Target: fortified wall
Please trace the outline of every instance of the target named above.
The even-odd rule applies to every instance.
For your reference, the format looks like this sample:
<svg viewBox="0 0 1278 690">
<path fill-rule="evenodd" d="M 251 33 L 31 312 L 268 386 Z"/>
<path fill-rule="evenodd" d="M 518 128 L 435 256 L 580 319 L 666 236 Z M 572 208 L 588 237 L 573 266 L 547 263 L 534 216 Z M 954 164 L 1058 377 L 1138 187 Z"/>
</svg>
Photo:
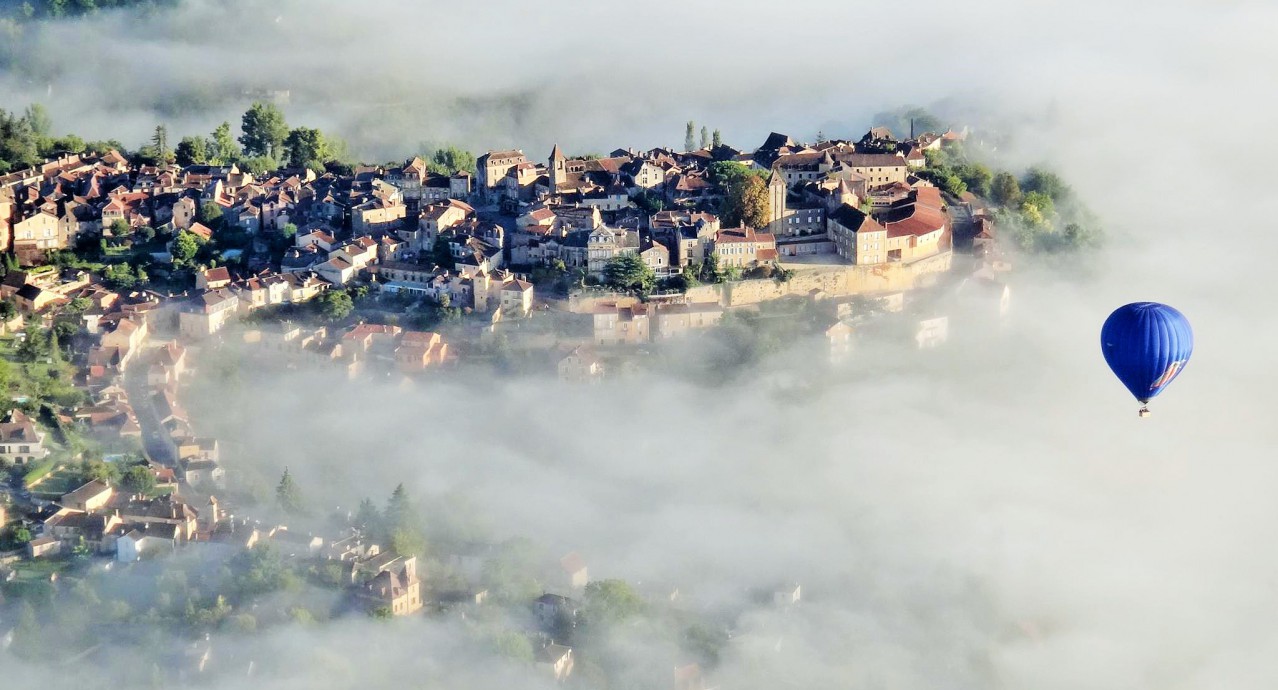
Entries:
<svg viewBox="0 0 1278 690">
<path fill-rule="evenodd" d="M 725 307 L 736 307 L 755 304 L 788 296 L 807 296 L 819 291 L 830 297 L 903 291 L 934 284 L 940 274 L 951 270 L 952 252 L 945 252 L 908 263 L 892 263 L 869 266 L 832 266 L 797 270 L 790 280 L 783 283 L 771 279 L 751 280 L 700 286 L 688 290 L 686 300 L 693 303 L 716 302 Z"/>
<path fill-rule="evenodd" d="M 702 285 L 689 289 L 683 296 L 653 296 L 653 302 L 670 301 L 694 303 L 714 302 L 728 308 L 752 305 L 789 296 L 808 296 L 819 290 L 829 297 L 904 291 L 933 285 L 941 274 L 950 270 L 953 258 L 951 250 L 914 261 L 864 266 L 826 266 L 798 269 L 788 282 L 765 279 L 747 280 L 717 284 Z M 594 293 L 573 295 L 568 302 L 569 311 L 586 314 L 599 304 L 616 304 L 623 306 L 638 300 L 630 296 Z"/>
</svg>

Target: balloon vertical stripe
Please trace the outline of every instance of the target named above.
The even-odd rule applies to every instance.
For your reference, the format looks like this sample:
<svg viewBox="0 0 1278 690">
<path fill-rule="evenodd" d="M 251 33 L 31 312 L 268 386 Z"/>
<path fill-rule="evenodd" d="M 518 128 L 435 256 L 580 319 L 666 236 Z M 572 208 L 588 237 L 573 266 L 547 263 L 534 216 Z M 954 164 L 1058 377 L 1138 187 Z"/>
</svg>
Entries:
<svg viewBox="0 0 1278 690">
<path fill-rule="evenodd" d="M 1105 322 L 1101 332 L 1102 352 L 1107 363 L 1121 382 L 1140 402 L 1145 403 L 1158 395 L 1182 372 L 1192 353 L 1193 335 L 1189 322 L 1179 311 L 1166 305 L 1152 302 L 1141 302 L 1126 305 L 1114 311 Z"/>
</svg>

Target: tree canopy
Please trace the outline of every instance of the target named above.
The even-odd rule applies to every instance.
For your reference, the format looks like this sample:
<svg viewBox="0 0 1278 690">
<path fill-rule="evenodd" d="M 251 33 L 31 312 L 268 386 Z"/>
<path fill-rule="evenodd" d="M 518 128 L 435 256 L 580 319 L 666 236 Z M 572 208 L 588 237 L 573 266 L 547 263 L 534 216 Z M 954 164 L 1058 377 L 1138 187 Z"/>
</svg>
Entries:
<svg viewBox="0 0 1278 690">
<path fill-rule="evenodd" d="M 300 491 L 286 466 L 276 489 L 276 501 L 280 508 L 289 514 L 300 514 L 304 508 L 304 503 Z"/>
<path fill-rule="evenodd" d="M 239 139 L 247 156 L 269 157 L 278 160 L 283 150 L 284 143 L 289 134 L 289 130 L 283 114 L 275 105 L 256 101 L 243 116 L 241 128 L 242 134 Z"/>
<path fill-rule="evenodd" d="M 134 465 L 124 472 L 120 481 L 122 487 L 131 493 L 148 495 L 154 492 L 156 488 L 156 478 L 145 465 Z"/>
<path fill-rule="evenodd" d="M 319 307 L 321 316 L 328 321 L 339 321 L 350 315 L 354 308 L 353 300 L 345 290 L 328 290 L 315 299 Z"/>
<path fill-rule="evenodd" d="M 459 171 L 464 171 L 474 175 L 476 171 L 476 157 L 471 152 L 453 145 L 446 145 L 435 150 L 427 159 L 427 166 L 430 171 L 440 174 L 451 175 Z"/>
<path fill-rule="evenodd" d="M 642 292 L 649 292 L 655 284 L 655 274 L 651 268 L 647 266 L 640 256 L 634 253 L 626 253 L 615 257 L 606 264 L 603 271 L 605 283 L 615 289 Z"/>
<path fill-rule="evenodd" d="M 199 250 L 200 242 L 193 233 L 181 230 L 174 239 L 170 250 L 174 266 L 178 268 L 191 268 L 192 262 Z"/>
<path fill-rule="evenodd" d="M 589 622 L 593 625 L 610 625 L 618 623 L 643 612 L 647 605 L 628 583 L 617 578 L 591 582 L 585 588 L 584 597 L 585 613 Z"/>
<path fill-rule="evenodd" d="M 770 209 L 767 185 L 759 175 L 749 174 L 729 183 L 723 199 L 720 211 L 721 220 L 726 227 L 745 226 L 753 228 L 763 228 L 769 223 Z"/>
<path fill-rule="evenodd" d="M 287 165 L 293 168 L 310 168 L 316 170 L 322 170 L 324 161 L 329 159 L 329 149 L 328 144 L 322 132 L 318 129 L 305 127 L 299 127 L 290 131 L 283 144 Z"/>
</svg>

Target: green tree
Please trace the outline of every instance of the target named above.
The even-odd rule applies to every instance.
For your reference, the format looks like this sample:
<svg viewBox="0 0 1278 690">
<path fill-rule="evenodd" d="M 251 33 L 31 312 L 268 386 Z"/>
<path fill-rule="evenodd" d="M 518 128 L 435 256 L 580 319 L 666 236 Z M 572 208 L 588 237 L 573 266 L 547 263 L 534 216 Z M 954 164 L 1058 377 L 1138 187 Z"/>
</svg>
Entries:
<svg viewBox="0 0 1278 690">
<path fill-rule="evenodd" d="M 652 215 L 661 211 L 664 207 L 664 200 L 661 195 L 648 190 L 644 190 L 637 193 L 632 199 L 637 207 L 649 215 Z"/>
<path fill-rule="evenodd" d="M 695 122 L 690 120 L 686 123 L 685 144 L 684 151 L 691 151 L 694 149 L 695 139 Z"/>
<path fill-rule="evenodd" d="M 134 494 L 151 495 L 156 489 L 156 478 L 145 465 L 134 465 L 124 472 L 120 481 L 121 486 L 127 491 Z"/>
<path fill-rule="evenodd" d="M 107 266 L 103 271 L 103 279 L 112 288 L 118 290 L 129 290 L 135 288 L 139 282 L 139 278 L 132 268 L 129 264 L 122 263 Z"/>
<path fill-rule="evenodd" d="M 209 161 L 208 142 L 202 137 L 189 136 L 181 139 L 175 150 L 175 159 L 178 164 L 184 166 L 205 164 Z"/>
<path fill-rule="evenodd" d="M 958 168 L 958 174 L 966 186 L 968 190 L 981 197 L 990 197 L 992 181 L 992 173 L 987 167 L 979 163 L 967 162 Z"/>
<path fill-rule="evenodd" d="M 230 564 L 233 575 L 232 587 L 242 595 L 253 596 L 291 587 L 296 584 L 294 576 L 287 569 L 280 553 L 270 542 L 259 544 L 231 559 Z"/>
<path fill-rule="evenodd" d="M 267 157 L 278 160 L 285 140 L 290 132 L 283 114 L 274 104 L 255 102 L 243 116 L 241 126 L 242 134 L 239 138 L 245 154 L 251 156 Z"/>
<path fill-rule="evenodd" d="M 197 220 L 202 224 L 214 230 L 220 230 L 222 225 L 223 211 L 220 205 L 212 201 L 205 201 L 199 208 L 197 215 Z"/>
<path fill-rule="evenodd" d="M 128 222 L 122 219 L 116 219 L 111 223 L 110 230 L 113 237 L 124 237 L 131 234 L 132 230 Z"/>
<path fill-rule="evenodd" d="M 233 616 L 228 619 L 231 627 L 237 632 L 244 634 L 250 634 L 256 632 L 257 628 L 257 620 L 253 615 L 246 613 L 241 613 Z"/>
<path fill-rule="evenodd" d="M 49 343 L 48 347 L 50 361 L 56 364 L 61 364 L 63 361 L 63 353 L 60 342 L 59 331 L 57 324 L 48 331 L 48 337 Z"/>
<path fill-rule="evenodd" d="M 1051 197 L 1046 193 L 1041 191 L 1031 191 L 1024 195 L 1020 204 L 1020 214 L 1023 221 L 1034 226 L 1043 226 L 1048 224 L 1055 213 L 1054 204 Z"/>
<path fill-rule="evenodd" d="M 213 131 L 208 153 L 209 162 L 216 165 L 228 165 L 238 160 L 241 152 L 239 147 L 231 134 L 229 122 L 223 122 Z"/>
<path fill-rule="evenodd" d="M 292 223 L 287 223 L 279 229 L 278 233 L 283 240 L 290 241 L 295 237 L 298 231 L 298 227 Z"/>
<path fill-rule="evenodd" d="M 69 134 L 51 141 L 49 154 L 66 152 L 69 153 L 83 153 L 87 148 L 84 140 L 78 136 L 73 134 Z"/>
<path fill-rule="evenodd" d="M 328 290 L 320 295 L 316 301 L 319 306 L 321 316 L 328 321 L 338 321 L 344 319 L 352 313 L 354 306 L 351 296 L 343 290 Z"/>
<path fill-rule="evenodd" d="M 600 625 L 609 626 L 643 613 L 646 607 L 643 600 L 628 583 L 617 578 L 590 582 L 585 588 L 583 613 L 589 625 Z"/>
<path fill-rule="evenodd" d="M 32 103 L 25 111 L 24 118 L 27 122 L 32 132 L 36 138 L 47 138 L 51 136 L 52 130 L 52 121 L 46 108 L 41 103 Z"/>
<path fill-rule="evenodd" d="M 303 513 L 303 501 L 300 491 L 296 485 L 287 467 L 286 467 L 276 488 L 276 501 L 280 508 L 290 515 L 296 515 Z"/>
<path fill-rule="evenodd" d="M 151 141 L 151 145 L 156 162 L 162 164 L 169 161 L 172 153 L 169 147 L 167 127 L 162 124 L 156 126 Z"/>
<path fill-rule="evenodd" d="M 455 267 L 454 259 L 451 252 L 451 244 L 443 235 L 436 238 L 432 248 L 432 259 L 436 265 L 444 269 L 451 270 Z"/>
<path fill-rule="evenodd" d="M 322 170 L 324 161 L 328 159 L 328 149 L 323 132 L 314 128 L 300 127 L 292 130 L 283 143 L 286 160 L 289 167 Z"/>
<path fill-rule="evenodd" d="M 758 175 L 748 175 L 730 183 L 722 203 L 720 215 L 726 227 L 744 226 L 754 228 L 763 228 L 768 224 L 770 212 L 767 184 Z"/>
<path fill-rule="evenodd" d="M 316 622 L 314 616 L 309 609 L 301 606 L 295 606 L 288 610 L 289 616 L 293 623 L 302 626 L 307 626 L 312 625 Z"/>
<path fill-rule="evenodd" d="M 710 142 L 709 131 L 707 127 L 703 125 L 700 130 L 700 139 L 699 137 L 700 148 L 704 149 L 709 148 Z"/>
<path fill-rule="evenodd" d="M 174 266 L 178 268 L 190 268 L 193 264 L 193 260 L 200 248 L 200 243 L 197 237 L 192 233 L 182 230 L 174 238 L 170 252 L 172 257 Z"/>
<path fill-rule="evenodd" d="M 961 195 L 967 191 L 967 187 L 961 177 L 951 172 L 948 172 L 935 176 L 933 181 L 945 192 L 956 197 Z"/>
<path fill-rule="evenodd" d="M 616 256 L 605 265 L 603 272 L 605 284 L 615 289 L 645 293 L 650 291 L 655 283 L 655 273 L 636 253 L 627 253 Z"/>
<path fill-rule="evenodd" d="M 238 163 L 242 169 L 254 175 L 260 176 L 269 173 L 278 167 L 278 162 L 276 158 L 269 156 L 250 156 L 252 157 L 241 158 Z"/>
<path fill-rule="evenodd" d="M 421 517 L 414 503 L 402 483 L 397 486 L 388 500 L 387 505 L 383 513 L 385 527 L 390 545 L 397 552 L 403 554 L 423 554 L 426 549 Z"/>
<path fill-rule="evenodd" d="M 1069 197 L 1071 193 L 1070 189 L 1059 176 L 1043 168 L 1036 167 L 1028 170 L 1022 183 L 1021 187 L 1027 194 L 1031 192 L 1041 192 L 1051 198 L 1052 201 L 1059 202 Z"/>
<path fill-rule="evenodd" d="M 0 161 L 5 163 L 5 170 L 26 168 L 34 165 L 40 161 L 38 139 L 29 121 L 24 117 L 15 116 L 0 109 Z"/>
<path fill-rule="evenodd" d="M 720 130 L 714 129 L 712 135 L 712 142 L 711 144 L 712 148 L 718 148 L 723 144 Z"/>
<path fill-rule="evenodd" d="M 702 282 L 711 283 L 719 283 L 723 282 L 723 276 L 721 272 L 717 255 L 713 253 L 708 253 L 699 268 L 697 275 Z"/>
<path fill-rule="evenodd" d="M 744 164 L 734 161 L 719 161 L 710 164 L 707 168 L 707 174 L 710 181 L 718 186 L 722 191 L 726 191 L 733 184 L 749 176 L 756 174 L 766 177 L 766 173 L 759 171 L 753 171 Z"/>
<path fill-rule="evenodd" d="M 509 660 L 526 664 L 531 664 L 535 659 L 533 647 L 525 634 L 505 628 L 498 628 L 489 635 L 488 643 L 493 653 Z"/>
<path fill-rule="evenodd" d="M 1088 248 L 1098 246 L 1103 238 L 1100 231 L 1094 224 L 1083 222 L 1070 222 L 1063 228 L 1062 235 L 1066 245 L 1072 248 Z"/>
<path fill-rule="evenodd" d="M 704 665 L 712 668 L 718 665 L 721 652 L 729 641 L 727 631 L 720 627 L 714 627 L 705 623 L 697 622 L 689 626 L 684 632 L 681 647 Z"/>
<path fill-rule="evenodd" d="M 99 459 L 94 459 L 85 461 L 81 468 L 81 475 L 85 481 L 98 481 L 112 485 L 115 485 L 122 481 L 122 476 L 117 465 L 113 463 L 109 463 Z"/>
<path fill-rule="evenodd" d="M 366 497 L 361 502 L 354 518 L 354 522 L 355 526 L 365 531 L 365 533 L 373 533 L 380 532 L 380 525 L 382 518 L 380 512 L 372 500 Z"/>
<path fill-rule="evenodd" d="M 1019 184 L 1014 176 L 1010 172 L 1003 171 L 995 175 L 991 184 L 990 197 L 995 203 L 1005 206 L 1018 206 L 1022 195 Z"/>
<path fill-rule="evenodd" d="M 67 303 L 67 305 L 63 308 L 62 313 L 69 316 L 80 316 L 92 306 L 92 301 L 84 297 L 75 297 Z"/>
<path fill-rule="evenodd" d="M 459 171 L 464 171 L 472 174 L 476 173 L 476 159 L 473 153 L 453 145 L 447 145 L 434 151 L 427 161 L 428 169 L 439 174 L 451 175 Z"/>
<path fill-rule="evenodd" d="M 33 362 L 45 359 L 49 355 L 48 340 L 46 336 L 35 323 L 28 323 L 24 329 L 22 339 L 17 348 L 16 354 L 21 361 Z"/>
</svg>

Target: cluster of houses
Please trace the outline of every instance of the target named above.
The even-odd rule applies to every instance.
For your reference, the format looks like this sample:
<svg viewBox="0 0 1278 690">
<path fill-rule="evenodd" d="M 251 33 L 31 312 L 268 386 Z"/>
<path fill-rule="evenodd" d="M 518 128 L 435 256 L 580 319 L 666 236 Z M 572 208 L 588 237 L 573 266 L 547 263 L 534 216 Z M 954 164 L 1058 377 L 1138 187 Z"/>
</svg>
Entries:
<svg viewBox="0 0 1278 690">
<path fill-rule="evenodd" d="M 336 366 L 344 370 L 352 378 L 367 371 L 394 372 L 409 375 L 446 365 L 455 359 L 455 355 L 440 334 L 435 332 L 403 330 L 400 326 L 358 323 L 344 330 L 336 330 L 325 327 L 306 327 L 290 322 L 277 322 L 245 330 L 243 334 L 244 342 L 253 346 L 252 353 L 281 358 L 288 362 L 306 362 Z"/>
<path fill-rule="evenodd" d="M 26 517 L 39 534 L 26 545 L 31 558 L 44 558 L 78 549 L 123 563 L 158 557 L 188 545 L 215 541 L 244 549 L 272 542 L 286 559 L 328 561 L 340 566 L 340 577 L 360 604 L 373 609 L 383 608 L 395 616 L 409 615 L 422 609 L 423 599 L 416 558 L 383 550 L 352 529 L 334 539 L 292 532 L 283 524 L 265 528 L 256 522 L 230 515 L 213 495 L 198 508 L 174 492 L 153 497 L 122 492 L 103 482 L 92 480 L 65 494 L 39 512 Z"/>
<path fill-rule="evenodd" d="M 601 278 L 608 263 L 619 255 L 636 254 L 659 278 L 672 276 L 713 256 L 721 267 L 745 270 L 807 255 L 828 254 L 838 262 L 869 266 L 926 257 L 949 249 L 951 225 L 944 195 L 918 173 L 926 164 L 925 152 L 963 140 L 960 132 L 926 133 L 898 142 L 891 131 L 876 127 L 858 141 L 829 140 L 807 145 L 775 132 L 752 152 L 723 145 L 691 151 L 617 149 L 605 157 L 567 157 L 557 144 L 543 162 L 534 162 L 518 150 L 491 151 L 478 158 L 476 173 L 439 174 L 418 157 L 396 167 L 362 166 L 345 175 L 298 169 L 256 176 L 233 165 L 153 166 L 132 164 L 117 152 L 69 155 L 0 178 L 0 251 L 12 251 L 24 265 L 38 263 L 51 250 L 73 247 L 83 235 L 110 237 L 123 226 L 214 237 L 214 231 L 199 221 L 215 206 L 222 226 L 237 228 L 251 238 L 253 250 L 237 271 L 223 265 L 198 272 L 195 292 L 178 305 L 181 336 L 190 341 L 216 334 L 236 316 L 263 307 L 309 301 L 327 289 L 361 280 L 386 291 L 433 299 L 498 319 L 525 316 L 533 309 L 534 287 L 511 269 L 561 266 Z M 761 227 L 722 227 L 714 212 L 724 190 L 711 178 L 714 163 L 734 162 L 767 175 L 767 222 Z M 29 314 L 72 298 L 73 284 L 35 277 L 15 286 L 14 300 Z M 298 228 L 282 257 L 263 250 L 284 227 Z M 516 220 L 510 228 L 479 218 L 477 207 L 499 207 Z M 639 209 L 641 200 L 661 199 L 668 209 L 649 214 Z M 994 237 L 988 219 L 982 219 L 980 242 Z M 221 256 L 234 261 L 239 250 Z"/>
<path fill-rule="evenodd" d="M 950 226 L 941 192 L 917 173 L 927 164 L 924 152 L 963 140 L 964 135 L 950 131 L 942 135 L 927 133 L 900 142 L 885 128 L 875 128 L 858 141 L 823 141 L 807 146 L 775 132 L 753 153 L 725 146 L 682 152 L 659 148 L 641 152 L 621 148 L 602 158 L 566 158 L 557 145 L 544 164 L 531 161 L 520 150 L 493 151 L 480 158 L 475 196 L 519 213 L 508 244 L 515 264 L 548 265 L 556 260 L 598 276 L 606 262 L 620 253 L 637 253 L 662 278 L 714 255 L 721 266 L 749 268 L 796 256 L 831 253 L 854 265 L 873 265 L 931 256 L 948 248 Z M 728 160 L 767 173 L 767 221 L 764 227 L 721 228 L 712 211 L 724 192 L 711 178 L 711 165 Z M 659 197 L 671 209 L 648 215 L 639 213 L 632 202 L 641 195 Z"/>
</svg>

